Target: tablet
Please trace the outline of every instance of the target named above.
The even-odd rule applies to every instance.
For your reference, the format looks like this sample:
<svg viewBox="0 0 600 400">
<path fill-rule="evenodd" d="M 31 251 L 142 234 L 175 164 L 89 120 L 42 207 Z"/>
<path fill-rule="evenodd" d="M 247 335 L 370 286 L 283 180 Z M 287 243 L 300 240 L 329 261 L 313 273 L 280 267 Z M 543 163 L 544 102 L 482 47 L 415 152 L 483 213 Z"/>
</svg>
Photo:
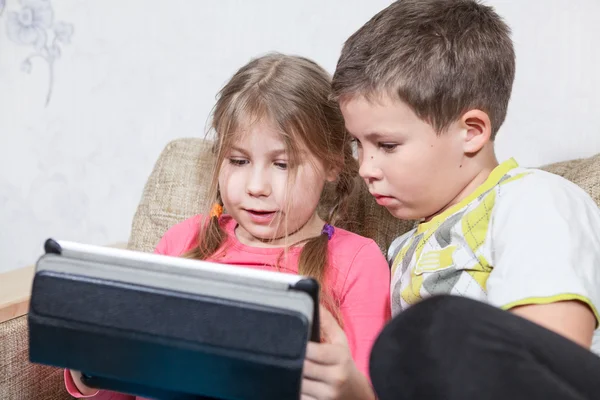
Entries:
<svg viewBox="0 0 600 400">
<path fill-rule="evenodd" d="M 82 371 L 84 383 L 89 386 L 160 399 L 299 399 L 303 363 L 308 340 L 319 341 L 319 285 L 314 279 L 296 275 L 139 252 L 47 239 L 44 253 L 37 262 L 28 317 L 30 360 L 37 363 Z"/>
</svg>

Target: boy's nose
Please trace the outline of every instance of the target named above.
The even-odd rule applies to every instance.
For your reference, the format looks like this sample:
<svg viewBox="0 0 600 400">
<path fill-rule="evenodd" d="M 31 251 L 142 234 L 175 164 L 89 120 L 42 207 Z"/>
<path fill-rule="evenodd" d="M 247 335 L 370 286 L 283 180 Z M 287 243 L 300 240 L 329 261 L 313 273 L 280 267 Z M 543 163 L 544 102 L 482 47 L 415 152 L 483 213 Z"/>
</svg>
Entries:
<svg viewBox="0 0 600 400">
<path fill-rule="evenodd" d="M 364 155 L 359 158 L 359 174 L 364 180 L 368 182 L 376 180 L 382 179 L 381 173 L 381 169 L 377 167 L 376 163 L 373 156 L 369 155 Z"/>
</svg>

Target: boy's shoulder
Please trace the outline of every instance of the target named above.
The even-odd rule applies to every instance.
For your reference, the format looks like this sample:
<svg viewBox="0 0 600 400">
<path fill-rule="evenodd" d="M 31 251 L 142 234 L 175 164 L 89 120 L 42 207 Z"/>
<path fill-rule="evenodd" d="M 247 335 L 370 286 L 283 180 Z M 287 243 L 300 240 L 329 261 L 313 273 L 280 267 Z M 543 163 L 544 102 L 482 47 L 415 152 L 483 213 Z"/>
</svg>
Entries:
<svg viewBox="0 0 600 400">
<path fill-rule="evenodd" d="M 546 195 L 550 192 L 562 192 L 569 196 L 584 197 L 590 197 L 588 193 L 580 187 L 574 183 L 561 176 L 536 168 L 517 167 L 510 171 L 499 181 L 498 186 L 502 191 L 509 193 L 514 193 L 517 195 Z"/>
<path fill-rule="evenodd" d="M 523 177 L 499 183 L 491 218 L 490 233 L 494 250 L 524 242 L 531 248 L 535 247 L 537 242 L 546 243 L 547 251 L 551 251 L 549 243 L 560 242 L 565 251 L 574 246 L 581 246 L 581 240 L 573 240 L 577 237 L 586 236 L 600 237 L 600 209 L 589 193 L 574 183 L 560 176 L 538 169 L 519 168 L 514 177 Z M 594 244 L 589 246 L 597 252 L 599 243 L 597 239 L 593 239 Z M 539 244 L 540 251 L 545 247 Z"/>
<path fill-rule="evenodd" d="M 441 220 L 430 234 L 435 235 L 434 231 L 444 231 L 455 225 L 455 232 L 463 232 L 464 225 L 481 224 L 479 228 L 486 224 L 492 236 L 500 232 L 506 241 L 515 235 L 506 235 L 502 227 L 520 228 L 530 231 L 537 226 L 548 227 L 548 221 L 566 218 L 575 224 L 589 224 L 600 233 L 600 226 L 596 226 L 596 218 L 588 218 L 589 215 L 600 216 L 600 209 L 588 193 L 574 183 L 558 175 L 536 168 L 515 167 L 502 176 L 492 187 L 464 204 L 463 206 Z M 417 234 L 422 231 L 417 227 L 394 239 L 388 249 L 387 258 L 390 263 L 394 260 L 399 252 Z"/>
<path fill-rule="evenodd" d="M 503 214 L 501 218 L 511 218 L 516 215 L 529 212 L 532 218 L 537 215 L 549 217 L 558 216 L 576 215 L 584 211 L 599 212 L 598 206 L 586 191 L 574 183 L 558 175 L 539 169 L 518 167 L 505 176 L 497 185 L 494 212 L 498 214 Z M 518 210 L 522 210 L 522 213 L 514 213 Z"/>
</svg>

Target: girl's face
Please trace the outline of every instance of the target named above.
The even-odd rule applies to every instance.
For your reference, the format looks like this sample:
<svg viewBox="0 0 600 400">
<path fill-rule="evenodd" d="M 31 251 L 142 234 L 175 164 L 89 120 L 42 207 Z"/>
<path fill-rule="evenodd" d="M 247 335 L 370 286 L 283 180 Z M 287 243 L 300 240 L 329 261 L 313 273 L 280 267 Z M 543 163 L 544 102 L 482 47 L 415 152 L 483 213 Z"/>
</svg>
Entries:
<svg viewBox="0 0 600 400">
<path fill-rule="evenodd" d="M 296 171 L 290 171 L 286 146 L 281 134 L 268 123 L 257 122 L 241 133 L 225 156 L 219 172 L 219 187 L 225 210 L 239 223 L 235 233 L 242 243 L 254 246 L 267 247 L 279 247 L 297 242 L 320 234 L 324 223 L 317 215 L 316 210 L 325 182 L 335 180 L 336 176 L 335 172 L 326 170 L 324 163 L 305 150 L 296 157 Z"/>
</svg>

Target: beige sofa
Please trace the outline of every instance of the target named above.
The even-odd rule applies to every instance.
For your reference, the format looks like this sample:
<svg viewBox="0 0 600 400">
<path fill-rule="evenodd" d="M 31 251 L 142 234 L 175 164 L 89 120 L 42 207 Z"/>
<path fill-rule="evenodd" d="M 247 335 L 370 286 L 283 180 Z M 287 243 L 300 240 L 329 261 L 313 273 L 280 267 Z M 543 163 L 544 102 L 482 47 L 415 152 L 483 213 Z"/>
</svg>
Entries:
<svg viewBox="0 0 600 400">
<path fill-rule="evenodd" d="M 143 251 L 151 251 L 163 233 L 173 224 L 199 212 L 203 209 L 212 162 L 208 143 L 200 139 L 179 139 L 168 144 L 160 156 L 145 186 L 141 201 L 133 219 L 131 236 L 126 248 Z M 0 275 L 0 400 L 24 399 L 57 400 L 70 398 L 64 389 L 61 370 L 28 363 L 27 319 L 26 315 L 33 271 L 33 267 L 26 267 Z M 413 224 L 406 221 L 397 221 L 375 203 L 360 181 L 358 188 L 351 197 L 349 222 L 343 227 L 375 239 L 382 249 L 386 248 L 393 238 L 409 229 Z M 546 170 L 561 175 L 582 187 L 600 204 L 600 154 L 590 158 L 570 161 L 545 166 Z M 328 202 L 329 192 L 323 198 L 323 204 Z"/>
</svg>

